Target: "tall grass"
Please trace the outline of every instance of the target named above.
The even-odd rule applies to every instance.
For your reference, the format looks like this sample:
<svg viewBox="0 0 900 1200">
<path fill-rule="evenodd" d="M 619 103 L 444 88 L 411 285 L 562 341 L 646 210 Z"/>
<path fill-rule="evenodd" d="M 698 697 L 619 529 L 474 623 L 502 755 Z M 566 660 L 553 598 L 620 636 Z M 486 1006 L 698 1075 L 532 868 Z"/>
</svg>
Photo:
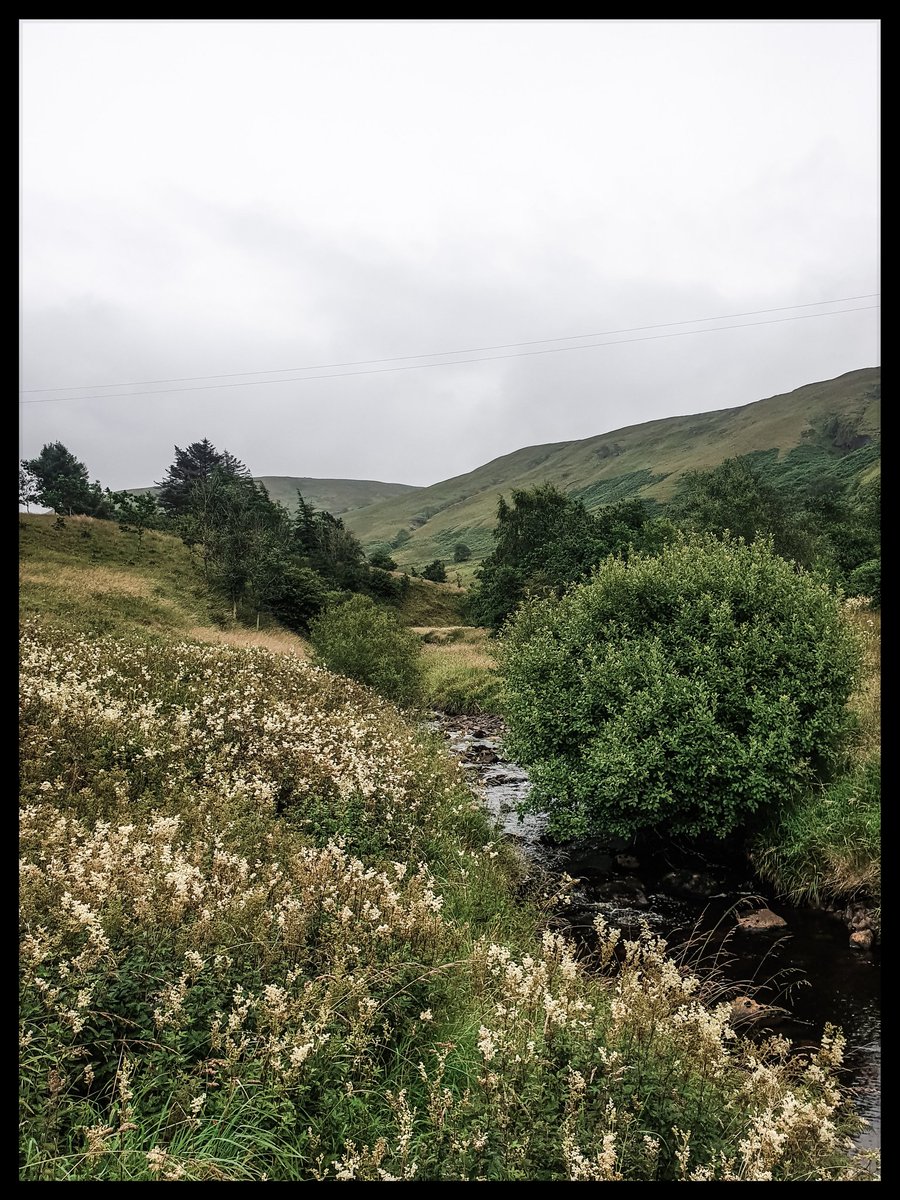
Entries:
<svg viewBox="0 0 900 1200">
<path fill-rule="evenodd" d="M 856 729 L 840 770 L 832 780 L 810 792 L 801 802 L 784 810 L 755 840 L 752 852 L 756 870 L 795 902 L 821 902 L 862 897 L 876 906 L 880 905 L 881 883 L 881 836 L 880 669 L 881 615 L 856 599 L 845 601 L 845 612 L 859 634 L 864 651 L 862 676 L 849 704 L 856 717 Z"/>
<path fill-rule="evenodd" d="M 463 714 L 500 713 L 501 682 L 486 629 L 456 626 L 445 628 L 420 627 L 413 630 L 421 635 L 424 645 L 422 660 L 423 674 L 423 703 L 431 708 L 454 715 Z"/>
</svg>

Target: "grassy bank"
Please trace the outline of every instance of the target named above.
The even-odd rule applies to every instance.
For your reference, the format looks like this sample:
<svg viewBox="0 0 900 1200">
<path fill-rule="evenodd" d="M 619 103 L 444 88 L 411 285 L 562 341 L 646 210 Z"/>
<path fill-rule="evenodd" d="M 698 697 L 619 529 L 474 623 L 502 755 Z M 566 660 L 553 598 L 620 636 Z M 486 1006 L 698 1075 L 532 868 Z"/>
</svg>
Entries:
<svg viewBox="0 0 900 1200">
<path fill-rule="evenodd" d="M 465 626 L 433 627 L 415 627 L 424 642 L 422 661 L 423 675 L 423 705 L 454 715 L 463 714 L 496 713 L 500 712 L 500 679 L 487 630 Z"/>
<path fill-rule="evenodd" d="M 852 600 L 844 605 L 865 646 L 862 680 L 850 701 L 857 718 L 857 729 L 840 772 L 832 782 L 815 790 L 800 804 L 784 812 L 756 838 L 752 855 L 758 872 L 796 902 L 826 902 L 860 897 L 880 907 L 881 879 L 880 678 L 881 615 Z"/>
<path fill-rule="evenodd" d="M 180 636 L 202 641 L 239 646 L 258 645 L 306 658 L 309 650 L 304 640 L 266 618 L 258 631 L 233 622 L 225 606 L 208 591 L 188 548 L 174 535 L 149 530 L 139 539 L 135 534 L 122 532 L 116 523 L 83 516 L 67 517 L 60 522 L 53 514 L 19 515 L 19 594 L 21 619 L 39 615 L 47 620 L 94 635 L 128 634 L 137 629 L 163 636 Z"/>
<path fill-rule="evenodd" d="M 462 619 L 462 607 L 465 600 L 465 593 L 453 583 L 437 583 L 419 578 L 410 578 L 408 591 L 396 607 L 399 615 L 404 624 L 421 627 L 441 627 L 456 626 Z"/>
</svg>

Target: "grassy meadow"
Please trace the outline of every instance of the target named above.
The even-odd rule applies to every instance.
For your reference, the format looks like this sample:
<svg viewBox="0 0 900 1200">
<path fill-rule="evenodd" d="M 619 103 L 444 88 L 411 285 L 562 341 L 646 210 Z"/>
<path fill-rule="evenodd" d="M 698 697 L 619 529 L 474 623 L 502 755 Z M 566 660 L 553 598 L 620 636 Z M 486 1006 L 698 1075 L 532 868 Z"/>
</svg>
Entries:
<svg viewBox="0 0 900 1200">
<path fill-rule="evenodd" d="M 413 627 L 423 640 L 423 703 L 429 707 L 451 714 L 499 713 L 501 702 L 501 685 L 494 653 L 495 645 L 485 629 L 466 626 L 432 627 Z"/>
<path fill-rule="evenodd" d="M 256 632 L 231 626 L 198 584 L 186 549 L 162 534 L 128 535 L 98 521 L 21 517 L 21 812 L 20 1179 L 31 1181 L 430 1180 L 842 1180 L 865 1177 L 848 1149 L 855 1119 L 838 1083 L 843 1039 L 831 1031 L 818 1051 L 797 1051 L 777 1035 L 752 1044 L 732 1028 L 730 998 L 704 971 L 674 962 L 654 935 L 627 942 L 598 918 L 596 959 L 580 962 L 553 920 L 566 884 L 529 876 L 517 850 L 502 841 L 439 741 L 367 688 L 308 664 L 303 641 L 273 627 Z M 495 693 L 492 657 L 483 633 L 424 619 L 419 624 L 432 695 Z"/>
</svg>

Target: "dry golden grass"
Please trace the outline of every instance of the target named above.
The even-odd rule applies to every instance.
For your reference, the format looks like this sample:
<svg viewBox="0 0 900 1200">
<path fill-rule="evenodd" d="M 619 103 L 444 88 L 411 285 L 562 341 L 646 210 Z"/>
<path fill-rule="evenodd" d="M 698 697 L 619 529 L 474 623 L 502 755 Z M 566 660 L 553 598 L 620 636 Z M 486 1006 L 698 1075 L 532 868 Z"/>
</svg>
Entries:
<svg viewBox="0 0 900 1200">
<path fill-rule="evenodd" d="M 463 643 L 450 643 L 452 644 L 426 645 L 423 652 L 426 662 L 432 662 L 484 670 L 495 670 L 497 664 L 493 657 L 484 649 Z"/>
<path fill-rule="evenodd" d="M 237 647 L 261 647 L 277 653 L 291 654 L 303 661 L 308 661 L 310 656 L 309 644 L 300 637 L 285 630 L 223 629 L 212 626 L 197 625 L 186 631 L 187 638 L 214 644 L 224 644 Z"/>
<path fill-rule="evenodd" d="M 154 595 L 154 585 L 152 579 L 135 573 L 94 564 L 63 566 L 59 565 L 37 566 L 28 563 L 20 568 L 20 581 L 24 584 L 30 583 L 59 588 L 70 594 L 85 596 L 115 593 L 148 598 Z M 162 599 L 157 595 L 155 599 L 161 603 L 173 603 Z"/>
<path fill-rule="evenodd" d="M 111 522 L 85 517 L 66 518 L 63 526 L 58 528 L 52 515 L 20 517 L 20 593 L 23 616 L 44 615 L 74 630 L 86 625 L 95 633 L 126 633 L 136 628 L 188 638 L 205 643 L 243 647 L 260 647 L 302 660 L 309 658 L 309 647 L 302 638 L 278 626 L 258 630 L 227 624 L 222 604 L 205 594 L 200 576 L 187 548 L 174 536 L 148 530 L 141 545 Z"/>
<path fill-rule="evenodd" d="M 422 626 L 412 628 L 424 641 L 423 652 L 426 663 L 486 670 L 495 670 L 497 666 L 487 630 L 467 626 L 433 627 Z"/>
</svg>

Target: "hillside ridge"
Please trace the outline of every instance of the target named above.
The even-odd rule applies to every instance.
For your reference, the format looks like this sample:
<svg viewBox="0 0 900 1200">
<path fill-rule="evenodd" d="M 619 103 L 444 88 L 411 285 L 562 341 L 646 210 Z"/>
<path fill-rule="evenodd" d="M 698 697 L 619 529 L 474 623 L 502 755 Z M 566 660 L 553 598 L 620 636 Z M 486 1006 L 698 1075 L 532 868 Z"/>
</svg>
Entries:
<svg viewBox="0 0 900 1200">
<path fill-rule="evenodd" d="M 454 545 L 463 542 L 473 550 L 472 562 L 463 565 L 466 576 L 489 551 L 499 495 L 549 481 L 584 501 L 589 509 L 634 496 L 663 503 L 671 498 L 684 471 L 709 469 L 729 457 L 747 454 L 759 455 L 761 468 L 783 482 L 823 473 L 836 473 L 842 478 L 872 478 L 880 468 L 880 367 L 868 367 L 735 407 L 663 418 L 624 426 L 586 438 L 523 447 L 498 457 L 472 470 L 410 493 L 380 500 L 347 514 L 346 523 L 368 549 L 388 545 L 399 565 L 420 567 L 436 558 L 452 558 Z"/>
</svg>

